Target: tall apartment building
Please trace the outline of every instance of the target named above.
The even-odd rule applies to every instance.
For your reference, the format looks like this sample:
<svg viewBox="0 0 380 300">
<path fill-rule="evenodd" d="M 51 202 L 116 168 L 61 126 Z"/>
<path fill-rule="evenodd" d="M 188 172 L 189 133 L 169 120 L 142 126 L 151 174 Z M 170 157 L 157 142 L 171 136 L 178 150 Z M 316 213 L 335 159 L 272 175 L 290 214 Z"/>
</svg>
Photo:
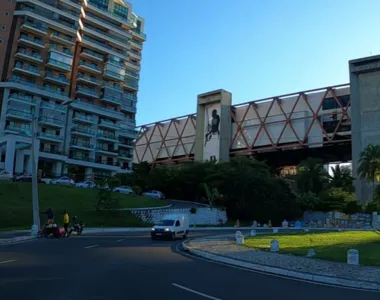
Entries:
<svg viewBox="0 0 380 300">
<path fill-rule="evenodd" d="M 146 38 L 144 32 L 144 20 L 133 13 L 131 4 L 127 3 L 122 0 L 1 0 L 0 11 L 0 105 L 1 109 L 0 122 L 0 168 L 14 173 L 31 171 L 31 146 L 33 130 L 36 134 L 35 149 L 38 156 L 38 167 L 43 173 L 59 175 L 67 173 L 70 166 L 74 166 L 77 174 L 87 177 L 113 174 L 119 172 L 128 172 L 131 168 L 133 157 L 133 141 L 136 137 L 135 118 L 142 46 Z"/>
</svg>

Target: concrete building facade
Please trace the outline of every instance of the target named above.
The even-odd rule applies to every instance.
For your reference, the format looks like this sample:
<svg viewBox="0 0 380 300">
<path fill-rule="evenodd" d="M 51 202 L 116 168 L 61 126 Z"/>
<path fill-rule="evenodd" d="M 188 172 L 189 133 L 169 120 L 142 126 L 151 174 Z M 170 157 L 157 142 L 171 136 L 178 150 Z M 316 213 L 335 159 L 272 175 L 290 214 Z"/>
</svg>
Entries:
<svg viewBox="0 0 380 300">
<path fill-rule="evenodd" d="M 136 137 L 135 124 L 136 107 L 143 43 L 146 39 L 144 32 L 144 19 L 133 13 L 131 4 L 118 0 L 12 0 L 2 4 L 0 8 L 1 19 L 0 44 L 0 70 L 1 74 L 0 91 L 1 110 L 0 121 L 0 169 L 4 169 L 12 173 L 31 172 L 30 150 L 31 138 L 35 137 L 39 168 L 44 173 L 51 175 L 67 174 L 69 166 L 73 166 L 81 177 L 89 178 L 131 171 L 133 156 L 133 142 Z"/>
<path fill-rule="evenodd" d="M 286 173 L 293 174 L 298 163 L 309 157 L 318 157 L 327 163 L 352 161 L 354 174 L 360 152 L 369 143 L 380 143 L 379 129 L 380 125 L 380 56 L 350 61 L 351 83 L 305 91 L 232 105 L 232 94 L 223 90 L 206 93 L 198 96 L 197 105 L 197 113 L 140 126 L 134 149 L 134 163 L 147 162 L 152 165 L 163 164 L 175 164 L 187 161 L 199 161 L 210 160 L 223 161 L 237 155 L 248 155 L 264 160 L 273 167 L 280 168 Z M 368 201 L 370 187 L 362 181 L 355 177 L 357 197 L 363 201 Z"/>
</svg>

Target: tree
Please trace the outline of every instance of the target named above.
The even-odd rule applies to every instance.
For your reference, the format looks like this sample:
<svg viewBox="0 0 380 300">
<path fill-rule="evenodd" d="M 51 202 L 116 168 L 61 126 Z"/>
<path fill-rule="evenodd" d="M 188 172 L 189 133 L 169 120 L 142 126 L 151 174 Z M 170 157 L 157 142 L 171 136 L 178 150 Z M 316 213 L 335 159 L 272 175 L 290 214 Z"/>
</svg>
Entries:
<svg viewBox="0 0 380 300">
<path fill-rule="evenodd" d="M 324 188 L 328 182 L 328 172 L 324 168 L 322 163 L 317 159 L 311 158 L 302 162 L 298 168 L 297 177 L 296 176 L 297 186 L 298 190 L 301 194 L 310 192 L 318 195 Z"/>
<path fill-rule="evenodd" d="M 333 187 L 337 188 L 341 188 L 349 192 L 353 192 L 353 181 L 352 172 L 350 168 L 346 167 L 342 167 L 342 169 L 338 164 L 335 168 L 331 166 L 332 175 L 329 175 L 330 181 L 330 186 Z"/>
<path fill-rule="evenodd" d="M 380 171 L 380 145 L 375 145 L 371 144 L 361 151 L 360 156 L 358 162 L 359 165 L 357 171 L 358 174 L 361 179 L 371 181 L 372 183 L 372 202 L 375 198 L 375 185 L 376 177 Z"/>
</svg>

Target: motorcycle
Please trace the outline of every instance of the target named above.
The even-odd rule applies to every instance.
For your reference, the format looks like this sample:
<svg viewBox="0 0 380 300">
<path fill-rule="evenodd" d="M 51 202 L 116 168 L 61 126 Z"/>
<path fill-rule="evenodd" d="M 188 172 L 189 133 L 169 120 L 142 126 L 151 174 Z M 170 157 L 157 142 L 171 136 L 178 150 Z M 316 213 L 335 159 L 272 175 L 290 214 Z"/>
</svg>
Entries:
<svg viewBox="0 0 380 300">
<path fill-rule="evenodd" d="M 76 232 L 77 235 L 79 235 L 81 234 L 83 230 L 86 225 L 87 224 L 83 222 L 79 222 L 77 219 L 77 217 L 73 217 L 73 225 L 70 229 L 69 232 L 69 236 L 73 233 L 71 232 Z"/>
<path fill-rule="evenodd" d="M 39 231 L 37 237 L 39 238 L 53 236 L 57 238 L 65 235 L 65 231 L 63 227 L 60 227 L 55 224 L 45 224 L 43 228 Z"/>
</svg>

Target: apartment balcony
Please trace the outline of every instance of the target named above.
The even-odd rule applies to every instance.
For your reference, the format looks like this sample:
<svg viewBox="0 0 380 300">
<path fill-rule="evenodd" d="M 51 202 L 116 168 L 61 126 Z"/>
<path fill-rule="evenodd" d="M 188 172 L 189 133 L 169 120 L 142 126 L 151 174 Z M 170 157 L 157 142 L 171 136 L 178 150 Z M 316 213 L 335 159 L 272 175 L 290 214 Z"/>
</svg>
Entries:
<svg viewBox="0 0 380 300">
<path fill-rule="evenodd" d="M 124 151 L 119 151 L 118 156 L 119 159 L 124 160 L 133 160 L 133 155 L 131 153 Z"/>
<path fill-rule="evenodd" d="M 39 121 L 39 124 L 43 125 L 47 125 L 51 127 L 60 128 L 64 128 L 65 126 L 65 121 L 57 119 L 53 117 L 41 116 L 38 121 Z"/>
<path fill-rule="evenodd" d="M 125 64 L 127 67 L 137 71 L 141 70 L 140 69 L 140 65 L 137 63 L 133 61 L 128 60 L 130 61 L 125 61 Z"/>
<path fill-rule="evenodd" d="M 141 52 L 138 51 L 134 49 L 130 49 L 128 53 L 130 57 L 134 58 L 138 60 L 141 60 Z"/>
<path fill-rule="evenodd" d="M 102 52 L 106 54 L 111 54 L 115 56 L 117 56 L 123 59 L 126 56 L 126 52 L 124 51 L 120 51 L 112 47 L 107 44 L 101 42 L 84 35 L 82 37 L 82 43 L 85 44 L 93 50 Z"/>
<path fill-rule="evenodd" d="M 46 47 L 41 39 L 37 39 L 29 36 L 25 34 L 21 34 L 18 40 L 18 41 L 20 44 L 24 44 L 31 47 L 39 49 L 43 49 Z"/>
<path fill-rule="evenodd" d="M 39 157 L 44 158 L 50 159 L 51 160 L 66 161 L 67 157 L 63 152 L 55 148 L 51 147 L 45 147 L 39 149 Z"/>
<path fill-rule="evenodd" d="M 34 52 L 25 50 L 26 49 L 20 49 L 16 52 L 15 56 L 16 58 L 39 64 L 43 62 L 43 58 L 42 57 L 39 53 Z"/>
<path fill-rule="evenodd" d="M 135 40 L 132 39 L 131 42 L 131 47 L 139 50 L 142 50 L 142 44 L 143 46 L 142 42 Z"/>
<path fill-rule="evenodd" d="M 40 97 L 30 96 L 22 95 L 16 94 L 18 93 L 14 93 L 9 96 L 8 101 L 13 101 L 18 102 L 24 104 L 28 104 L 35 107 L 37 100 L 40 100 Z"/>
<path fill-rule="evenodd" d="M 117 143 L 118 141 L 115 134 L 106 133 L 102 132 L 104 133 L 98 133 L 97 135 L 97 139 L 100 140 L 106 141 L 109 142 Z"/>
<path fill-rule="evenodd" d="M 72 66 L 68 64 L 52 59 L 48 59 L 47 64 L 45 64 L 49 67 L 58 71 L 65 72 L 71 72 L 71 70 Z"/>
<path fill-rule="evenodd" d="M 118 155 L 117 150 L 113 149 L 115 148 L 110 148 L 100 146 L 96 147 L 96 153 L 101 153 L 106 155 L 109 156 L 113 156 L 117 157 Z"/>
<path fill-rule="evenodd" d="M 137 30 L 132 30 L 131 32 L 133 37 L 137 38 L 143 41 L 147 40 L 146 39 L 146 34 Z"/>
<path fill-rule="evenodd" d="M 120 142 L 118 146 L 123 148 L 132 149 L 134 147 L 133 143 L 125 143 L 119 139 Z"/>
<path fill-rule="evenodd" d="M 137 137 L 137 132 L 134 130 L 122 130 L 120 131 L 119 132 L 119 136 L 134 139 Z"/>
<path fill-rule="evenodd" d="M 107 164 L 107 161 L 96 161 L 93 159 L 89 157 L 77 155 L 72 154 L 67 161 L 68 164 L 72 165 L 76 165 L 97 169 L 101 169 L 110 172 L 118 172 L 120 171 L 120 167 L 119 165 L 112 162 L 112 163 Z"/>
<path fill-rule="evenodd" d="M 51 103 L 44 101 L 42 101 L 40 105 L 41 110 L 42 109 L 46 109 L 54 111 L 58 111 L 64 113 L 66 113 L 67 109 L 67 106 L 59 105 Z"/>
<path fill-rule="evenodd" d="M 76 149 L 88 151 L 90 151 L 94 150 L 94 145 L 91 144 L 87 142 L 70 141 L 70 147 Z"/>
<path fill-rule="evenodd" d="M 103 74 L 104 78 L 107 78 L 108 79 L 117 81 L 122 82 L 124 81 L 124 75 L 107 70 L 105 70 Z"/>
<path fill-rule="evenodd" d="M 136 80 L 126 80 L 123 82 L 123 86 L 130 89 L 137 91 L 138 89 L 138 81 Z"/>
<path fill-rule="evenodd" d="M 129 42 L 128 44 L 128 39 L 124 38 L 125 39 L 119 38 L 117 37 L 97 28 L 87 24 L 85 25 L 84 26 L 84 32 L 86 32 L 91 35 L 98 37 L 115 45 L 121 47 L 125 49 L 129 49 L 130 47 Z"/>
<path fill-rule="evenodd" d="M 16 63 L 12 71 L 21 73 L 25 75 L 37 77 L 40 77 L 41 75 L 40 70 L 39 72 L 38 68 L 28 65 L 24 65 L 20 63 Z"/>
<path fill-rule="evenodd" d="M 122 113 L 114 109 L 110 108 L 103 107 L 86 102 L 82 100 L 75 100 L 71 105 L 73 108 L 84 111 L 103 116 L 113 119 L 118 120 L 124 120 L 126 116 Z"/>
<path fill-rule="evenodd" d="M 22 7 L 14 12 L 14 16 L 27 16 L 40 21 L 44 23 L 49 25 L 49 27 L 56 29 L 54 30 L 64 31 L 69 34 L 75 35 L 78 29 L 78 26 L 69 23 L 62 20 L 57 20 L 57 13 L 49 11 L 39 8 L 33 8 L 24 6 L 26 7 Z M 19 2 L 34 2 L 37 0 L 16 0 Z M 59 14 L 61 10 L 57 10 L 58 14 Z M 79 15 L 76 18 L 77 21 L 79 19 Z"/>
<path fill-rule="evenodd" d="M 41 140 L 52 142 L 59 143 L 63 142 L 63 136 L 61 136 L 49 133 L 43 132 L 38 132 L 37 135 L 37 137 Z M 59 153 L 54 153 L 57 154 Z"/>
<path fill-rule="evenodd" d="M 28 112 L 25 112 L 13 109 L 8 109 L 6 112 L 6 117 L 9 118 L 25 121 L 31 122 L 33 118 L 33 117 L 32 113 Z"/>
<path fill-rule="evenodd" d="M 99 94 L 94 90 L 89 88 L 81 87 L 83 86 L 77 86 L 76 94 L 81 95 L 93 98 L 99 98 Z"/>
<path fill-rule="evenodd" d="M 127 126 L 130 126 L 134 128 L 136 127 L 136 120 L 132 118 L 128 117 L 127 116 L 126 121 L 125 119 L 122 125 L 125 126 L 123 125 Z"/>
<path fill-rule="evenodd" d="M 32 33 L 37 35 L 41 35 L 43 36 L 47 34 L 47 29 L 46 24 L 38 23 L 34 23 L 26 21 L 20 26 L 21 31 L 24 31 Z"/>
<path fill-rule="evenodd" d="M 131 113 L 136 113 L 137 109 L 136 107 L 131 106 L 124 103 L 121 103 L 120 109 L 122 110 L 120 111 L 133 112 Z"/>
<path fill-rule="evenodd" d="M 95 137 L 95 131 L 94 131 L 91 129 L 86 127 L 74 126 L 71 130 L 71 134 L 74 135 L 88 137 Z"/>
<path fill-rule="evenodd" d="M 83 50 L 80 54 L 81 57 L 84 57 L 90 59 L 96 60 L 100 62 L 103 62 L 104 58 L 104 56 L 93 51 L 87 49 L 83 49 Z"/>
<path fill-rule="evenodd" d="M 129 100 L 133 101 L 137 101 L 137 96 L 131 93 L 124 92 L 122 96 L 122 100 L 124 100 L 129 101 Z"/>
<path fill-rule="evenodd" d="M 108 121 L 104 120 L 100 120 L 102 121 L 97 125 L 100 127 L 101 127 L 113 130 L 119 130 L 120 126 L 118 124 Z"/>
<path fill-rule="evenodd" d="M 107 19 L 99 17 L 93 13 L 89 12 L 86 12 L 86 21 L 88 21 L 94 25 L 101 26 L 115 33 L 116 33 L 126 39 L 131 39 L 131 34 L 126 30 L 118 26 L 111 22 Z"/>
<path fill-rule="evenodd" d="M 83 115 L 75 114 L 73 118 L 73 121 L 80 123 L 89 124 L 94 124 L 96 123 L 96 119 L 94 117 L 88 116 Z"/>
<path fill-rule="evenodd" d="M 79 73 L 77 77 L 77 82 L 82 82 L 86 83 L 90 85 L 97 86 L 100 84 L 98 80 L 96 78 L 86 75 Z"/>
<path fill-rule="evenodd" d="M 118 105 L 122 104 L 121 103 L 121 96 L 116 96 L 105 94 L 103 94 L 101 98 L 101 100 L 107 103 Z"/>
<path fill-rule="evenodd" d="M 70 36 L 54 31 L 51 35 L 51 40 L 53 40 L 69 47 L 71 47 L 75 46 L 76 39 Z"/>
<path fill-rule="evenodd" d="M 66 4 L 78 10 L 81 10 L 82 6 L 81 5 L 81 1 L 79 0 L 60 0 L 61 2 Z"/>
<path fill-rule="evenodd" d="M 30 128 L 25 128 L 9 125 L 8 124 L 5 128 L 4 133 L 9 134 L 24 134 L 28 136 L 31 136 L 32 132 Z"/>
<path fill-rule="evenodd" d="M 87 71 L 91 73 L 97 74 L 101 74 L 102 73 L 101 68 L 96 65 L 97 64 L 92 64 L 82 60 L 79 63 L 78 69 Z"/>
<path fill-rule="evenodd" d="M 121 93 L 123 93 L 123 90 L 119 85 L 115 84 L 109 83 L 106 81 L 104 81 L 102 87 L 102 88 L 106 94 L 109 90 Z"/>
<path fill-rule="evenodd" d="M 8 82 L 2 82 L 1 81 L 0 86 L 4 87 L 8 87 L 20 90 L 25 90 L 30 92 L 36 94 L 48 97 L 53 98 L 60 101 L 68 101 L 69 99 L 66 93 L 60 89 L 53 89 L 50 87 L 39 85 L 32 82 L 28 81 L 15 77 L 11 77 Z"/>
<path fill-rule="evenodd" d="M 57 53 L 61 55 L 64 55 L 72 59 L 74 54 L 73 51 L 65 47 L 58 45 L 54 44 L 50 44 L 49 51 L 50 52 L 52 51 Z"/>
<path fill-rule="evenodd" d="M 65 86 L 68 86 L 70 82 L 68 78 L 61 75 L 58 75 L 53 73 L 49 71 L 48 71 L 45 76 L 44 80 L 47 81 L 57 84 Z"/>
<path fill-rule="evenodd" d="M 125 75 L 130 77 L 131 78 L 133 79 L 131 80 L 139 79 L 139 73 L 134 71 L 128 70 L 126 70 L 125 73 Z"/>
</svg>

